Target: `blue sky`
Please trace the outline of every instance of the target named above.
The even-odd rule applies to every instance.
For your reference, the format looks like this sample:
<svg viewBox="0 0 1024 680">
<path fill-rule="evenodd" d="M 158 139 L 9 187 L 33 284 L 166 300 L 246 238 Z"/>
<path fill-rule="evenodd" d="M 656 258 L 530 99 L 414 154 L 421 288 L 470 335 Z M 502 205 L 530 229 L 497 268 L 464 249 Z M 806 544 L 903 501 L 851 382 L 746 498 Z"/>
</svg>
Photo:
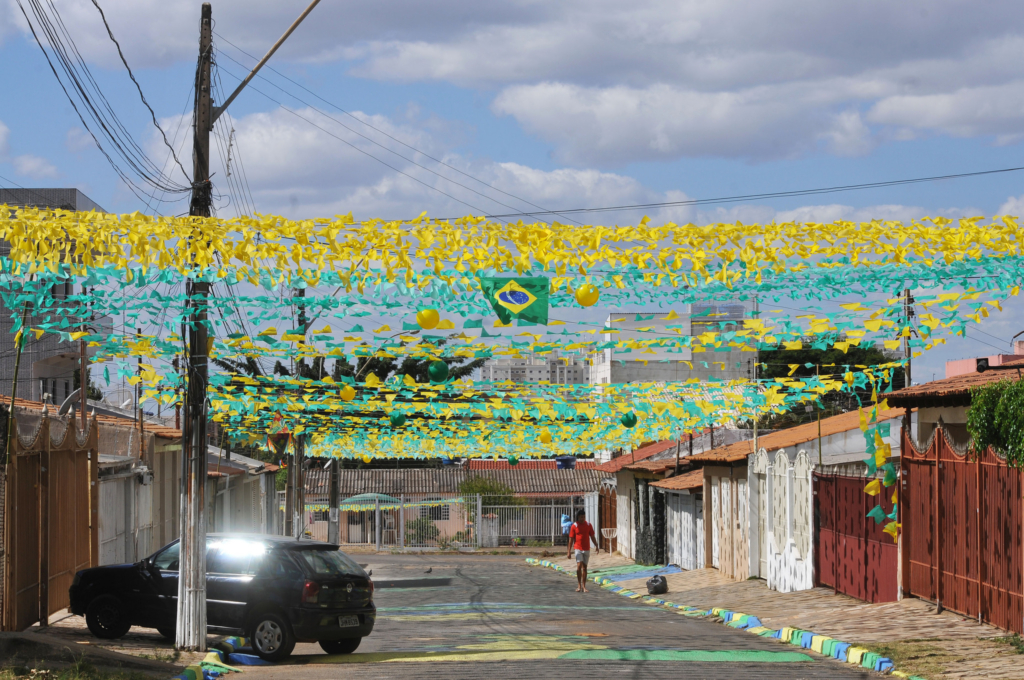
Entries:
<svg viewBox="0 0 1024 680">
<path fill-rule="evenodd" d="M 253 84 L 299 114 L 289 113 L 254 90 L 245 93 L 232 105 L 234 177 L 240 156 L 256 210 L 302 218 L 353 211 L 357 217 L 439 215 L 508 211 L 498 201 L 523 209 L 527 203 L 492 191 L 497 188 L 548 209 L 714 197 L 1024 166 L 1024 3 L 997 0 L 987 3 L 927 0 L 861 3 L 698 1 L 472 3 L 452 0 L 426 4 L 395 0 L 362 6 L 325 0 L 272 61 L 272 67 L 358 118 L 483 182 L 478 183 L 413 152 L 268 71 L 265 78 L 377 142 L 449 178 L 444 180 L 363 139 L 260 79 Z M 8 95 L 0 100 L 0 174 L 21 186 L 75 186 L 112 212 L 148 210 L 117 178 L 85 133 L 24 25 L 14 0 L 0 0 L 0 62 Z M 648 211 L 653 220 L 718 221 L 909 219 L 926 215 L 1020 214 L 1024 203 L 1024 172 L 964 180 L 749 204 Z M 177 0 L 103 0 L 105 13 L 163 126 L 189 158 L 187 124 L 181 125 L 194 69 L 200 3 Z M 67 26 L 119 116 L 158 163 L 167 158 L 90 0 L 54 0 Z M 251 61 L 226 41 L 259 56 L 303 8 L 307 0 L 214 2 L 220 79 L 229 91 Z M 918 377 L 941 376 L 944 359 L 997 351 L 967 340 L 933 353 L 923 360 Z M 986 323 L 980 340 L 1002 347 L 1020 329 L 1020 304 Z M 595 216 L 592 221 L 628 223 L 643 213 L 626 212 Z M 218 214 L 235 215 L 238 198 L 223 190 Z M 423 183 L 398 175 L 365 154 L 385 160 Z M 227 174 L 221 156 L 214 154 L 215 182 Z M 184 213 L 184 201 L 158 207 L 159 212 Z M 298 117 L 308 118 L 354 146 L 349 146 Z M 469 192 L 448 179 L 470 186 L 494 200 Z"/>
</svg>

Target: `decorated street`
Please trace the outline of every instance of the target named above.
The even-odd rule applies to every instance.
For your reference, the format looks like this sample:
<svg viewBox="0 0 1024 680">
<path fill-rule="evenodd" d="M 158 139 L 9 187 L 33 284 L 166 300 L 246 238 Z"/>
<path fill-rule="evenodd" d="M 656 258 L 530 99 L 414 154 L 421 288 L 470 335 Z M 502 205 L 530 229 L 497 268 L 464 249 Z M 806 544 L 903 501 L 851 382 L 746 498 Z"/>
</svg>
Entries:
<svg viewBox="0 0 1024 680">
<path fill-rule="evenodd" d="M 527 566 L 521 556 L 428 555 L 357 555 L 373 571 L 379 615 L 376 628 L 353 655 L 328 656 L 316 644 L 299 644 L 290 660 L 273 666 L 247 667 L 242 675 L 249 680 L 276 678 L 451 678 L 622 677 L 765 678 L 859 678 L 879 676 L 812 652 L 705 619 L 683 615 L 611 593 L 591 582 L 588 594 L 575 593 L 575 580 L 550 569 Z"/>
</svg>

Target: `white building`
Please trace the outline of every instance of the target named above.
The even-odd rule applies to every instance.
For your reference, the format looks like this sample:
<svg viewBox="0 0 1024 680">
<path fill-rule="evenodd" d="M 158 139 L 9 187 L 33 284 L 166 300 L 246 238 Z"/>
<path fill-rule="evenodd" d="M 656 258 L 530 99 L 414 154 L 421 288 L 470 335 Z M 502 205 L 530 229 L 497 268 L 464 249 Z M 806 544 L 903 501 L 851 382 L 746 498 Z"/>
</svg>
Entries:
<svg viewBox="0 0 1024 680">
<path fill-rule="evenodd" d="M 753 377 L 756 353 L 751 346 L 748 352 L 736 347 L 723 351 L 694 351 L 687 347 L 676 348 L 653 347 L 645 350 L 605 349 L 593 355 L 590 376 L 591 384 L 611 384 L 635 382 L 677 382 L 695 378 L 703 381 L 713 377 L 719 379 L 737 379 Z M 626 342 L 674 337 L 698 336 L 706 332 L 722 332 L 720 322 L 734 322 L 739 329 L 749 309 L 749 303 L 730 302 L 692 304 L 689 313 L 667 312 L 616 312 L 607 317 L 605 328 L 615 331 L 603 334 L 604 341 Z"/>
<path fill-rule="evenodd" d="M 586 359 L 577 355 L 560 355 L 557 351 L 543 356 L 532 356 L 526 359 L 510 358 L 489 359 L 481 368 L 481 380 L 491 382 L 510 381 L 520 383 L 535 383 L 547 381 L 553 384 L 588 384 L 590 380 L 590 367 Z"/>
</svg>

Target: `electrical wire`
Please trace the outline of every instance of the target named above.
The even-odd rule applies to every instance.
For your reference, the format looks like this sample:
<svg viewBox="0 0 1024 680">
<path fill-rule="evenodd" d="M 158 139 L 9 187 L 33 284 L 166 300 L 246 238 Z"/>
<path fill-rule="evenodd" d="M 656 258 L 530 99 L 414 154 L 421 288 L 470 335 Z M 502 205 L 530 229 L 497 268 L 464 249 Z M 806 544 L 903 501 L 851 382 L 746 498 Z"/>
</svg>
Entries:
<svg viewBox="0 0 1024 680">
<path fill-rule="evenodd" d="M 163 173 L 141 148 L 121 121 L 90 71 L 51 0 L 17 0 L 20 9 L 51 70 L 83 125 L 118 176 L 141 201 L 145 193 L 132 175 L 145 184 L 163 189 L 169 193 L 187 193 L 192 187 L 177 182 Z M 25 2 L 29 3 L 34 22 L 29 17 Z M 100 136 L 106 140 L 106 144 L 100 142 Z M 48 52 L 42 38 L 50 47 Z M 120 157 L 120 163 L 113 158 Z M 63 76 L 58 71 L 58 64 Z"/>
<path fill-rule="evenodd" d="M 341 107 L 329 101 L 287 76 L 269 66 L 264 67 L 352 119 L 408 149 L 492 190 L 543 211 L 561 216 L 558 211 L 550 211 L 526 199 L 498 188 L 489 183 L 461 170 L 426 152 L 411 145 L 358 117 Z M 387 151 L 441 178 L 506 207 L 510 207 L 503 203 L 451 179 L 396 152 L 373 139 L 351 128 L 332 116 L 261 75 L 257 74 L 256 77 L 338 124 L 354 134 Z M 234 48 L 254 61 L 258 59 L 214 31 L 215 35 Z M 220 53 L 242 68 L 250 68 L 236 60 L 227 53 Z M 581 224 L 571 218 L 565 218 L 573 223 Z"/>
<path fill-rule="evenodd" d="M 168 140 L 164 131 L 157 120 L 154 111 L 148 102 L 125 57 L 119 43 L 115 37 L 106 19 L 105 14 L 97 0 L 92 0 L 100 15 L 109 37 L 116 47 L 119 56 L 128 73 L 130 78 L 135 85 L 141 99 L 151 116 L 152 123 L 161 134 L 164 143 L 173 157 L 175 162 L 182 171 L 183 175 L 187 178 L 189 174 L 182 165 L 174 151 L 174 148 Z"/>
</svg>

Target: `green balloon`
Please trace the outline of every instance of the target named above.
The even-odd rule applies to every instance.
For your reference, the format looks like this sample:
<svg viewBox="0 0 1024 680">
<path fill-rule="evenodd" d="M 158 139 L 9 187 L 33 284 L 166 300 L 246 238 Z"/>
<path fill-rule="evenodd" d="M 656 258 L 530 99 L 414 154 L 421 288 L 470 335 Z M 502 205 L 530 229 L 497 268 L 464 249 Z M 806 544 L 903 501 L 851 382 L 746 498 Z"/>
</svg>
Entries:
<svg viewBox="0 0 1024 680">
<path fill-rule="evenodd" d="M 432 383 L 441 383 L 448 379 L 449 369 L 447 363 L 441 360 L 437 360 L 430 363 L 428 367 L 428 376 Z"/>
<path fill-rule="evenodd" d="M 634 412 L 630 411 L 622 416 L 620 420 L 621 424 L 627 428 L 632 428 L 637 424 L 638 420 Z"/>
<path fill-rule="evenodd" d="M 513 467 L 517 465 L 519 461 L 518 457 L 514 455 L 510 455 L 507 460 L 508 460 L 509 465 Z"/>
<path fill-rule="evenodd" d="M 400 427 L 405 424 L 406 420 L 405 414 L 399 412 L 395 412 L 390 415 L 390 422 L 393 427 Z"/>
</svg>

